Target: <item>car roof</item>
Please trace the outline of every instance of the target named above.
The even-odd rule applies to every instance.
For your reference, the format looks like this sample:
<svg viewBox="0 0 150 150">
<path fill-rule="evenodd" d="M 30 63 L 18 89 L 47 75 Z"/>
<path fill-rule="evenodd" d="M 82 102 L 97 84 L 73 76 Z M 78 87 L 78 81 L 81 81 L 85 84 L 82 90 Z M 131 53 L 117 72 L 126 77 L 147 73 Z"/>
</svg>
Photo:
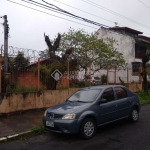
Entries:
<svg viewBox="0 0 150 150">
<path fill-rule="evenodd" d="M 99 86 L 91 86 L 83 88 L 80 89 L 104 89 L 114 87 L 126 87 L 122 85 L 101 85 Z"/>
</svg>

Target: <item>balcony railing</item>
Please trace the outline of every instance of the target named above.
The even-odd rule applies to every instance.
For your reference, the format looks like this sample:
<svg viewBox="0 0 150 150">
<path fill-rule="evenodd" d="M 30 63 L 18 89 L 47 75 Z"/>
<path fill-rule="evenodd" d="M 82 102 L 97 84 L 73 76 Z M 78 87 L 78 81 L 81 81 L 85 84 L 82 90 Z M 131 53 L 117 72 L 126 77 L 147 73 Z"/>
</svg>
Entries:
<svg viewBox="0 0 150 150">
<path fill-rule="evenodd" d="M 145 54 L 144 53 L 140 53 L 136 52 L 135 54 L 135 58 L 137 58 L 142 59 L 142 58 Z"/>
</svg>

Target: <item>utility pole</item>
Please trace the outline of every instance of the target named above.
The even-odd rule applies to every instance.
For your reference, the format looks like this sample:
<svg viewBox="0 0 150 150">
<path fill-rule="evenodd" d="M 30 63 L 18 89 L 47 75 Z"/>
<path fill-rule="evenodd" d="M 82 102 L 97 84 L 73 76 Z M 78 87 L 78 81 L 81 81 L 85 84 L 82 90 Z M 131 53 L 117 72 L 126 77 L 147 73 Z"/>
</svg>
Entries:
<svg viewBox="0 0 150 150">
<path fill-rule="evenodd" d="M 3 22 L 4 28 L 4 72 L 7 73 L 8 73 L 8 39 L 9 29 L 9 25 L 7 24 L 8 20 L 7 19 L 7 15 L 5 15 L 3 16 L 4 20 L 4 24 Z"/>
</svg>

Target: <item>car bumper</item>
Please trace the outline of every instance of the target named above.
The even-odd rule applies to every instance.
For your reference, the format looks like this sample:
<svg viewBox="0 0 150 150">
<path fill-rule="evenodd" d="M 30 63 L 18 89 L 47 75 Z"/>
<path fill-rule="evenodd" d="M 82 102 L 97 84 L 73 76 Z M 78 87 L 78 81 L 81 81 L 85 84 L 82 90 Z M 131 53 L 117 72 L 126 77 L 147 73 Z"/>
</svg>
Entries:
<svg viewBox="0 0 150 150">
<path fill-rule="evenodd" d="M 81 122 L 77 119 L 73 120 L 69 120 L 55 119 L 50 119 L 46 117 L 43 117 L 43 124 L 46 130 L 47 130 L 60 133 L 76 134 L 79 132 L 79 128 L 80 124 L 79 122 Z M 49 121 L 54 123 L 54 127 L 52 127 L 46 126 L 46 121 Z"/>
</svg>

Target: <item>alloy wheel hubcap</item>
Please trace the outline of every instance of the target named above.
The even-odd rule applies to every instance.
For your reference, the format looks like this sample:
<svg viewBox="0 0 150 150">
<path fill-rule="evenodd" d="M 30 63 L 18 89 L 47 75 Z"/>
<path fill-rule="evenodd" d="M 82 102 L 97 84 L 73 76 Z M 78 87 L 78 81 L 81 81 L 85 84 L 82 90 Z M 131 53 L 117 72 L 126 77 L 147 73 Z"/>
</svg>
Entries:
<svg viewBox="0 0 150 150">
<path fill-rule="evenodd" d="M 88 121 L 84 126 L 84 132 L 86 136 L 91 136 L 94 132 L 94 124 L 90 121 Z"/>
<path fill-rule="evenodd" d="M 138 114 L 137 110 L 133 110 L 132 115 L 134 120 L 137 120 L 138 118 Z"/>
</svg>

